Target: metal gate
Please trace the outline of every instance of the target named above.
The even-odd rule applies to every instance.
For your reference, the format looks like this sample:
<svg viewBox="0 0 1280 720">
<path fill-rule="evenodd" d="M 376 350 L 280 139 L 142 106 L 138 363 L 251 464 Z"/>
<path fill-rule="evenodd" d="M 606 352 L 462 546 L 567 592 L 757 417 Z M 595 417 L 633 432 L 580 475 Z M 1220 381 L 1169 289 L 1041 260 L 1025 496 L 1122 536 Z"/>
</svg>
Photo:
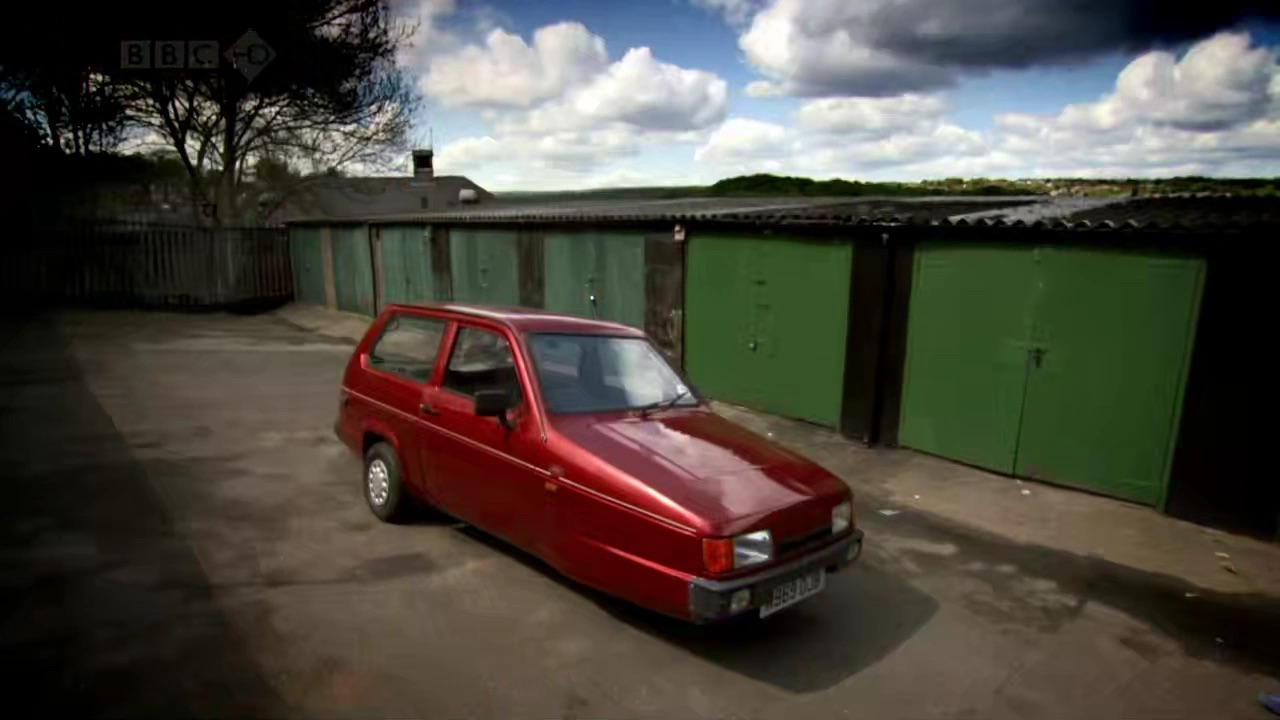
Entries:
<svg viewBox="0 0 1280 720">
<path fill-rule="evenodd" d="M 276 228 L 217 228 L 94 220 L 57 222 L 39 226 L 0 247 L 0 291 L 9 303 L 28 305 L 97 305 L 123 307 L 181 307 L 204 308 L 288 302 L 294 294 L 287 232 Z"/>
</svg>

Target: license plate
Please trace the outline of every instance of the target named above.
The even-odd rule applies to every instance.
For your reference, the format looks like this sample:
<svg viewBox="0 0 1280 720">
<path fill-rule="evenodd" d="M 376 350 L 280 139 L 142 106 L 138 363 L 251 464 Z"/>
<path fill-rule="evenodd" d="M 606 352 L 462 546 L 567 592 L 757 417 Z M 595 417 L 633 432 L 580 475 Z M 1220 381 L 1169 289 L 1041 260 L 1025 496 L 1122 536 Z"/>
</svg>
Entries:
<svg viewBox="0 0 1280 720">
<path fill-rule="evenodd" d="M 760 609 L 760 617 L 765 617 L 822 591 L 825 586 L 825 571 L 821 569 L 786 582 L 773 588 L 767 602 Z"/>
</svg>

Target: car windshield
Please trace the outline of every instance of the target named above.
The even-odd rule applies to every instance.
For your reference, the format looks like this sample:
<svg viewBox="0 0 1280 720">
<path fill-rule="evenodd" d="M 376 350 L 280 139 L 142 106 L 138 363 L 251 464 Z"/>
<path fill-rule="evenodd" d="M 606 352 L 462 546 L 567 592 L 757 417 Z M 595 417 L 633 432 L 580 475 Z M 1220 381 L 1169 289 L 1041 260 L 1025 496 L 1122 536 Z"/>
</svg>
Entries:
<svg viewBox="0 0 1280 720">
<path fill-rule="evenodd" d="M 667 402 L 675 406 L 693 406 L 698 402 L 679 376 L 649 342 L 642 338 L 589 335 L 539 333 L 530 336 L 529 342 L 545 404 L 549 412 L 556 414 L 582 413 L 644 409 Z"/>
</svg>

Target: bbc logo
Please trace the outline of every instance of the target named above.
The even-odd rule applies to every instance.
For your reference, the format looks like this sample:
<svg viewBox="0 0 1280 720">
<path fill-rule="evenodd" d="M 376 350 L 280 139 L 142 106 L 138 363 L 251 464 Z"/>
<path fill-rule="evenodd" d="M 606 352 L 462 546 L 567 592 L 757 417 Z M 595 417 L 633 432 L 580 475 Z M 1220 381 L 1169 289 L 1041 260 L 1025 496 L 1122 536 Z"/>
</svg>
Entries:
<svg viewBox="0 0 1280 720">
<path fill-rule="evenodd" d="M 153 41 L 147 40 L 121 41 L 121 68 L 131 70 L 217 70 L 223 58 L 251 81 L 275 58 L 276 53 L 251 29 L 221 54 L 218 41 Z"/>
<path fill-rule="evenodd" d="M 219 65 L 218 41 L 123 41 L 121 45 L 121 69 L 189 69 L 216 70 Z"/>
</svg>

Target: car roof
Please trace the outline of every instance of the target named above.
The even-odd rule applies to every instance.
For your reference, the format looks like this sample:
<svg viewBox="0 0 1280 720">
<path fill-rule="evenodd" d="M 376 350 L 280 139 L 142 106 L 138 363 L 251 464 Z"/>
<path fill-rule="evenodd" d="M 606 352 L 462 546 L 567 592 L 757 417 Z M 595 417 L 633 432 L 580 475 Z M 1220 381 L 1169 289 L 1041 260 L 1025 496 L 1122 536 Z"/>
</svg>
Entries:
<svg viewBox="0 0 1280 720">
<path fill-rule="evenodd" d="M 643 332 L 627 325 L 531 308 L 447 302 L 443 303 L 397 304 L 388 305 L 386 310 L 421 310 L 467 316 L 499 322 L 518 332 L 547 332 L 606 335 L 643 336 Z"/>
</svg>

